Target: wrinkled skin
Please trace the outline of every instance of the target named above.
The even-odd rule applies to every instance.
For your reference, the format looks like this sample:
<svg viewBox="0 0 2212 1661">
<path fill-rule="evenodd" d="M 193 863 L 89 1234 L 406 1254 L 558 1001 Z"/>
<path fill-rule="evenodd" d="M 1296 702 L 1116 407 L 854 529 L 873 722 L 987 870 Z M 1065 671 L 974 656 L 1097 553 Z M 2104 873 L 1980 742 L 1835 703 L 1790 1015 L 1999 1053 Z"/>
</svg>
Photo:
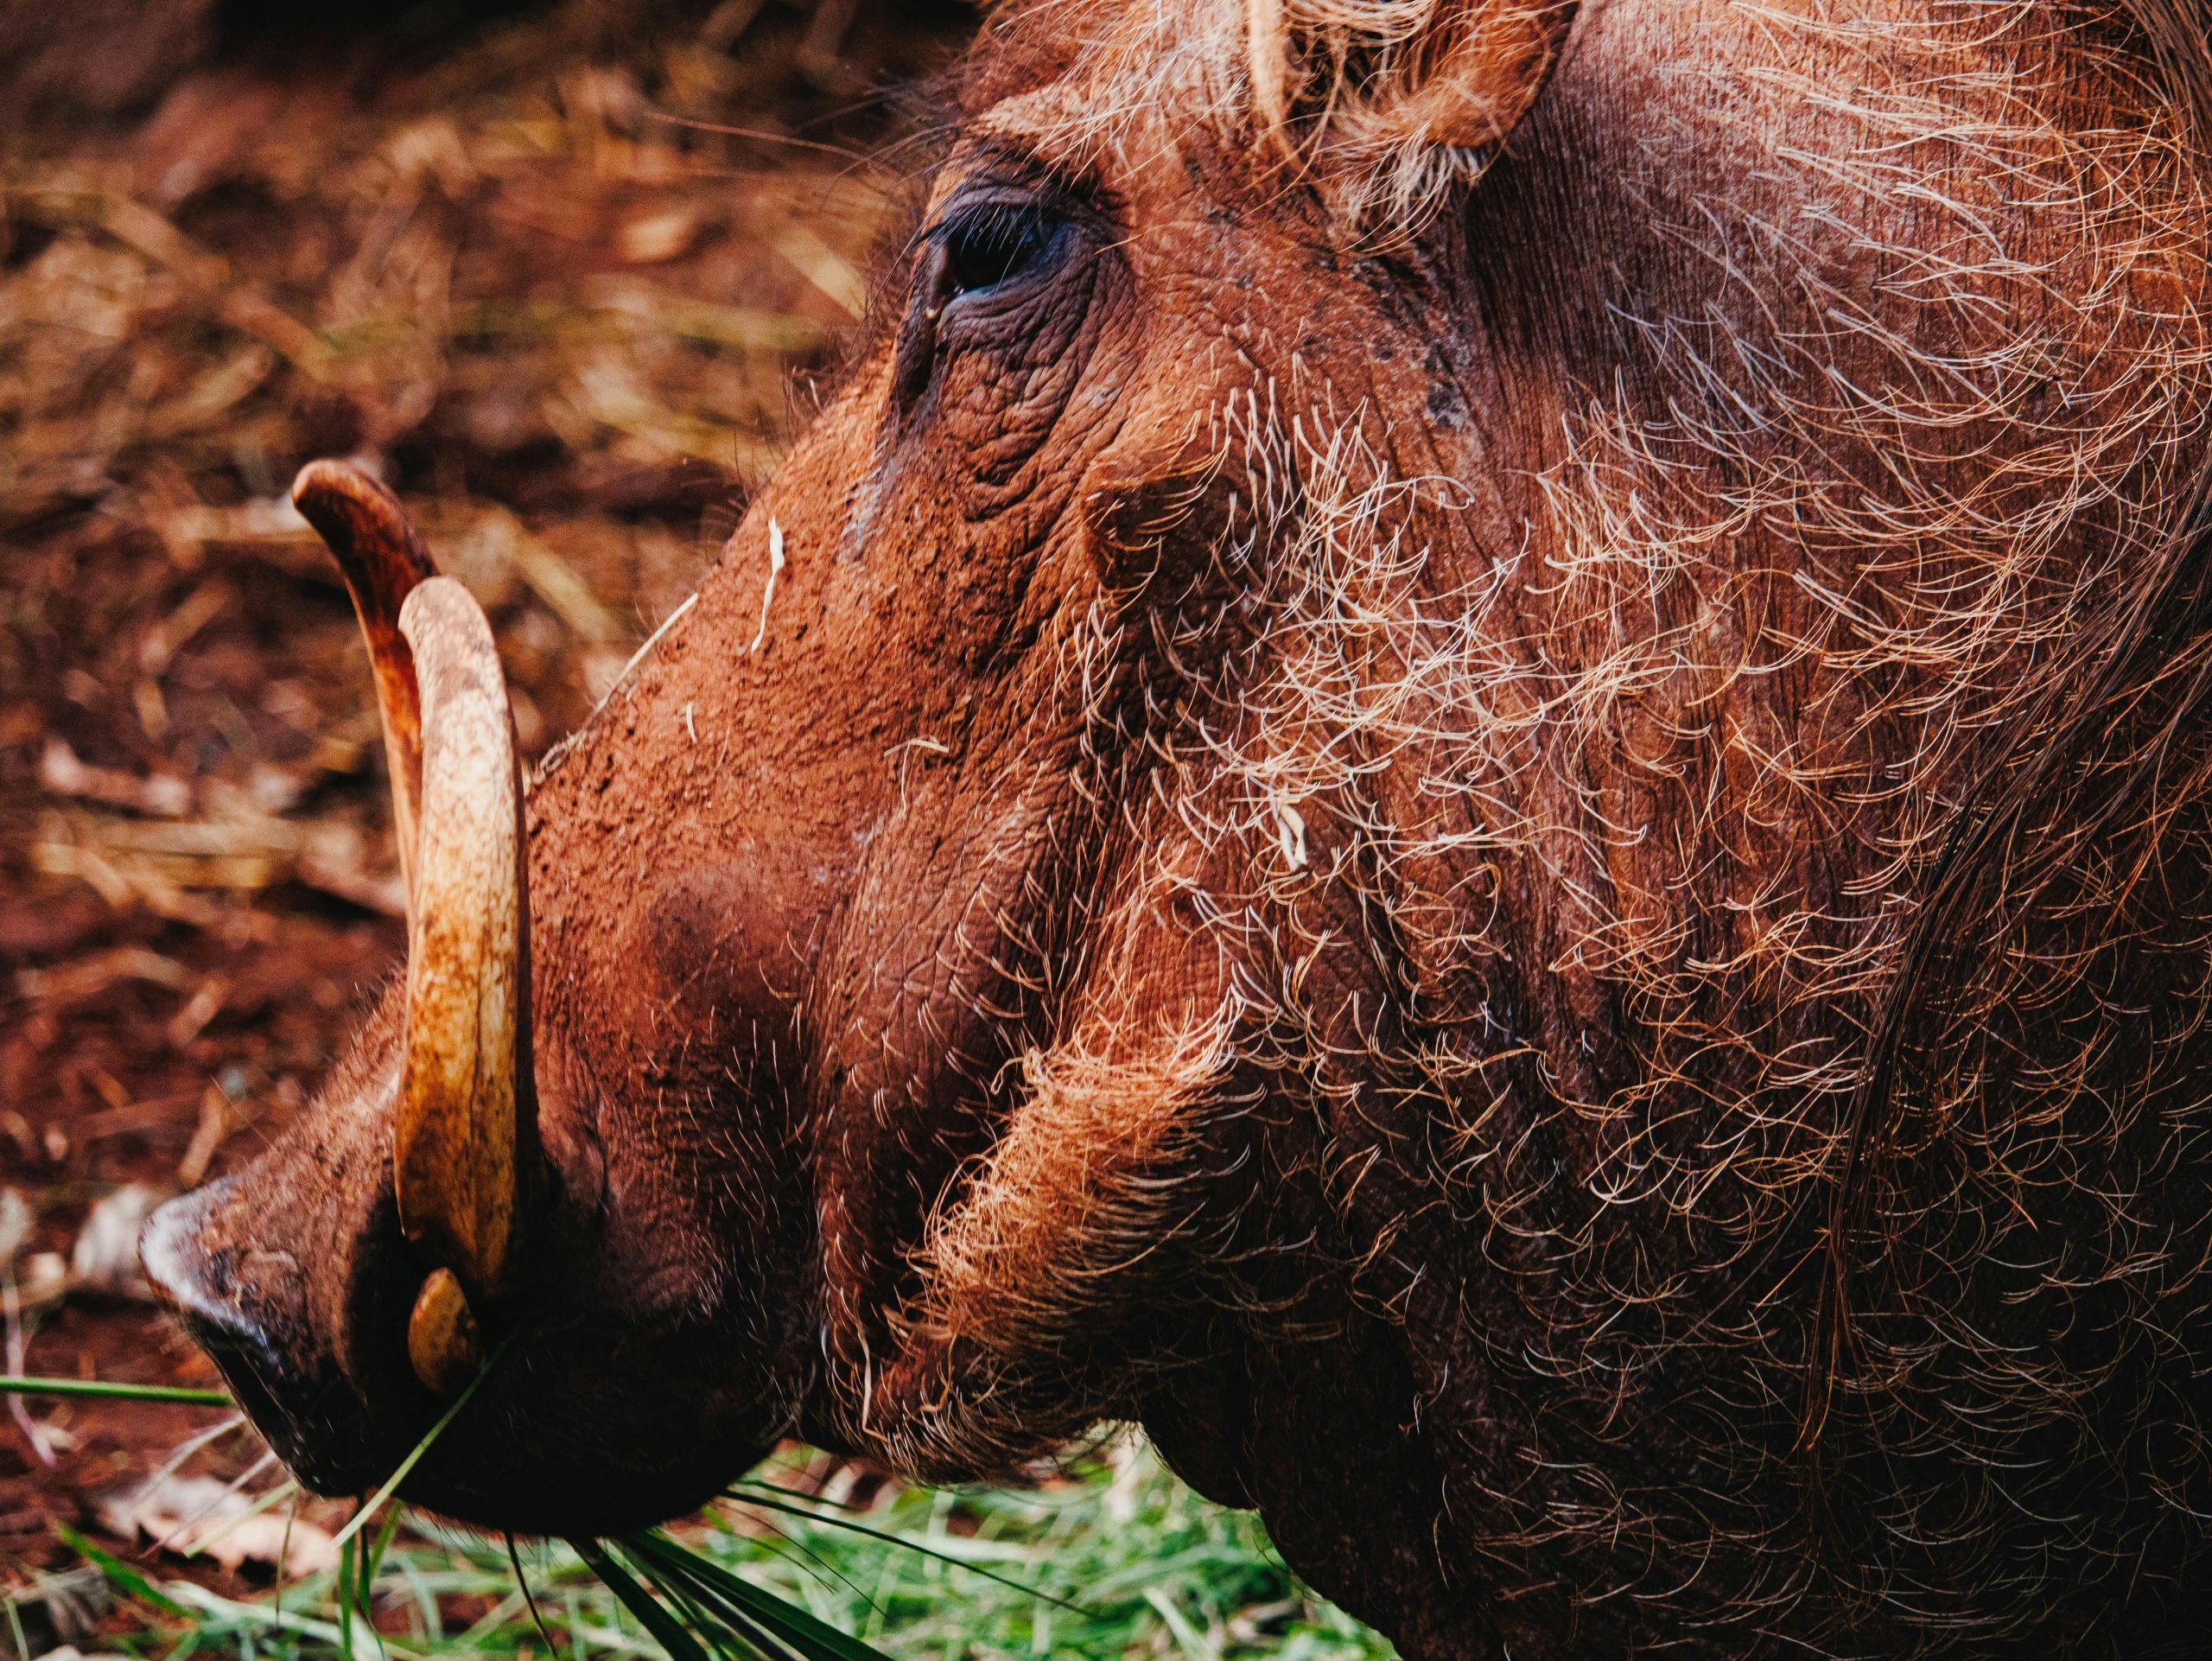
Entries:
<svg viewBox="0 0 2212 1661">
<path fill-rule="evenodd" d="M 878 342 L 747 516 L 690 612 L 533 785 L 527 811 L 540 1168 L 519 1291 L 485 1316 L 499 1359 L 409 1495 L 495 1528 L 607 1532 L 680 1511 L 791 1434 L 934 1479 L 1015 1473 L 1105 1417 L 1135 1418 L 1201 1490 L 1260 1510 L 1293 1566 L 1416 1656 L 2145 1653 L 2190 1626 L 2208 1492 L 2206 1047 L 2196 1034 L 2208 894 L 2192 508 L 2212 385 L 2201 144 L 2152 37 L 2203 39 L 2197 10 L 1885 5 L 1831 16 L 1633 0 L 1529 18 L 1505 7 L 1407 6 L 1398 48 L 1238 4 L 1184 8 L 1174 28 L 1101 0 L 1002 18 L 976 50 L 962 124 Z M 389 1121 L 399 1015 L 387 1009 L 285 1146 L 156 1220 L 146 1260 L 295 1468 L 327 1492 L 377 1480 L 438 1410 L 406 1363 L 406 1308 L 426 1269 L 393 1212 Z M 1436 118 L 1434 80 L 1457 75 L 1481 96 Z"/>
</svg>

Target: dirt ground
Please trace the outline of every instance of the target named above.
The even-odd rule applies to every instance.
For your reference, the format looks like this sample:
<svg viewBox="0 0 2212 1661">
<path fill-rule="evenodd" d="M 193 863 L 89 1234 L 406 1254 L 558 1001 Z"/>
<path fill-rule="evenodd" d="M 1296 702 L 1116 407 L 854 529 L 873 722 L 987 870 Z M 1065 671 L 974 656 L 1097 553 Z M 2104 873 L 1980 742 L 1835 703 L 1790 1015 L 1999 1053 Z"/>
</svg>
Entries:
<svg viewBox="0 0 2212 1661">
<path fill-rule="evenodd" d="M 294 9 L 214 0 L 87 0 L 79 6 L 12 7 L 0 22 L 0 1181 L 29 1210 L 29 1237 L 0 1254 L 23 1371 L 143 1382 L 213 1383 L 212 1373 L 86 1224 L 245 1160 L 299 1109 L 402 948 L 396 863 L 366 662 L 334 571 L 283 498 L 294 470 L 315 455 L 354 455 L 382 472 L 493 619 L 531 755 L 579 722 L 650 629 L 687 595 L 854 335 L 874 249 L 903 226 L 929 123 L 926 105 L 876 92 L 939 67 L 975 22 L 961 5 L 865 5 L 841 35 L 836 9 L 595 0 L 537 6 L 325 4 L 305 33 Z M 0 1426 L 0 1592 L 67 1559 L 55 1522 L 99 1533 L 100 1499 L 131 1484 L 213 1416 L 207 1410 L 41 1402 Z M 259 1454 L 235 1437 L 200 1468 L 242 1471 Z"/>
</svg>

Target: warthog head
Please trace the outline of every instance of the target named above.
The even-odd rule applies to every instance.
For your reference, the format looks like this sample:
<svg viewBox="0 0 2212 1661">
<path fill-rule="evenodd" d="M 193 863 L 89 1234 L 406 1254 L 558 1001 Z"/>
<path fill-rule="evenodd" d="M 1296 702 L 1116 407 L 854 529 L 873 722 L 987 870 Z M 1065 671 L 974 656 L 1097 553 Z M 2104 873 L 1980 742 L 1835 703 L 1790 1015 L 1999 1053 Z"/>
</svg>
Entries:
<svg viewBox="0 0 2212 1661">
<path fill-rule="evenodd" d="M 2212 388 L 2202 13 L 2175 0 L 1058 0 L 996 16 L 962 82 L 963 118 L 874 347 L 752 509 L 693 602 L 525 789 L 483 619 L 412 542 L 397 502 L 343 468 L 310 467 L 297 497 L 342 560 L 373 651 L 411 895 L 409 970 L 285 1142 L 153 1222 L 145 1261 L 285 1458 L 324 1491 L 370 1485 L 488 1367 L 405 1492 L 486 1525 L 600 1533 L 682 1511 L 791 1434 L 931 1479 L 1016 1471 L 1104 1418 L 1135 1418 L 1207 1492 L 1261 1508 L 1293 1564 L 1419 1654 L 1749 1653 L 1764 1636 L 1866 1653 L 2100 1631 L 2186 1575 L 2212 1503 L 2206 1035 L 2209 561 L 2196 535 Z"/>
</svg>

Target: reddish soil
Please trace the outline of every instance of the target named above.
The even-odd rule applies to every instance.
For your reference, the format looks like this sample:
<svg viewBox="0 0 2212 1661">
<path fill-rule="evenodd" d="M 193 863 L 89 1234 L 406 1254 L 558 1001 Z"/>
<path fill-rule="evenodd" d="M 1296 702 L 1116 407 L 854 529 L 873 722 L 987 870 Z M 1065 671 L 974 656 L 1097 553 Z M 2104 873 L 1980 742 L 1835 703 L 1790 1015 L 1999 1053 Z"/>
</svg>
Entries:
<svg viewBox="0 0 2212 1661">
<path fill-rule="evenodd" d="M 960 8 L 863 7 L 836 62 L 800 61 L 806 16 L 780 9 L 576 0 L 548 8 L 426 14 L 354 5 L 311 41 L 273 31 L 263 7 L 107 0 L 99 8 L 46 7 L 34 87 L 0 100 L 39 118 L 0 132 L 0 1177 L 36 1214 L 14 1271 L 32 1288 L 38 1252 L 68 1254 L 91 1206 L 126 1182 L 175 1189 L 244 1161 L 300 1108 L 403 945 L 374 710 L 348 608 L 318 547 L 279 506 L 292 471 L 315 455 L 357 453 L 380 467 L 494 620 L 533 754 L 580 720 L 635 645 L 690 589 L 805 405 L 809 379 L 850 340 L 873 249 L 901 222 L 899 181 L 856 160 L 913 122 L 855 89 L 906 80 L 941 63 L 974 20 Z M 16 1423 L 0 1421 L 0 1592 L 68 1559 L 51 1525 L 96 1528 L 93 1505 L 212 1420 L 205 1409 L 32 1403 L 58 1451 L 49 1468 Z M 213 1372 L 161 1313 L 126 1295 L 81 1287 L 29 1315 L 28 1371 L 116 1380 L 207 1383 Z M 238 1439 L 198 1469 L 238 1469 L 258 1455 Z M 29 8 L 0 30 L 0 60 L 21 47 Z"/>
</svg>

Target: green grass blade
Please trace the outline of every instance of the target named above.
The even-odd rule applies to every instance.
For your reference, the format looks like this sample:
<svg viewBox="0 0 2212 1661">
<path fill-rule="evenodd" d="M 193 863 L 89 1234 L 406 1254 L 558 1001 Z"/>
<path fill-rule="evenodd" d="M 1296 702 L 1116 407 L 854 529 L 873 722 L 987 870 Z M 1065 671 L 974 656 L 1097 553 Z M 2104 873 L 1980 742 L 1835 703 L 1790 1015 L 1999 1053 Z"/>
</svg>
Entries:
<svg viewBox="0 0 2212 1661">
<path fill-rule="evenodd" d="M 691 1631 L 702 1634 L 725 1653 L 734 1654 L 741 1661 L 748 1654 L 765 1661 L 803 1661 L 773 1633 L 766 1630 L 745 1613 L 687 1574 L 683 1564 L 644 1558 L 631 1551 L 626 1554 L 631 1567 L 683 1613 Z M 734 1649 L 720 1640 L 724 1632 L 740 1640 Z"/>
<path fill-rule="evenodd" d="M 504 1351 L 504 1345 L 482 1367 L 409 1453 L 382 1486 L 359 1509 L 333 1542 L 341 1550 L 385 1503 L 472 1398 L 497 1363 Z"/>
<path fill-rule="evenodd" d="M 773 1594 L 755 1586 L 721 1565 L 658 1534 L 645 1533 L 629 1537 L 623 1543 L 633 1554 L 709 1588 L 790 1645 L 806 1661 L 888 1661 L 880 1651 L 840 1631 Z"/>
<path fill-rule="evenodd" d="M 514 1535 L 509 1531 L 504 1537 L 507 1555 L 517 1583 L 537 1632 L 545 1645 L 550 1656 L 558 1657 L 559 1651 L 533 1594 L 522 1563 Z"/>
<path fill-rule="evenodd" d="M 385 1522 L 373 1543 L 367 1531 L 357 1535 L 353 1543 L 356 1559 L 354 1579 L 355 1611 L 362 1628 L 371 1637 L 380 1656 L 386 1652 L 383 1635 L 375 1626 L 373 1616 L 374 1575 L 385 1545 L 388 1543 L 404 1506 L 395 1503 L 386 1511 Z"/>
<path fill-rule="evenodd" d="M 0 1396 L 19 1394 L 65 1397 L 125 1400 L 219 1407 L 235 1407 L 232 1396 L 222 1391 L 103 1382 L 95 1380 L 0 1374 Z"/>
<path fill-rule="evenodd" d="M 837 1528 L 906 1549 L 1018 1591 L 1031 1594 L 1072 1613 L 1090 1615 L 1096 1612 L 941 1550 L 911 1537 L 879 1530 L 844 1517 L 809 1511 L 785 1500 L 766 1499 L 749 1492 L 728 1496 L 736 1503 L 750 1505 L 800 1518 L 817 1525 Z M 751 1483 L 750 1487 L 765 1488 L 770 1485 Z"/>
<path fill-rule="evenodd" d="M 835 1511 L 860 1514 L 868 1508 L 850 1502 L 833 1500 L 820 1495 L 799 1495 L 795 1491 L 775 1483 L 748 1476 L 734 1480 L 725 1491 L 726 1497 L 741 1499 L 743 1496 L 735 1492 L 740 1489 L 760 1489 L 786 1499 L 802 1499 L 807 1504 Z"/>
<path fill-rule="evenodd" d="M 390 1508 L 375 1540 L 373 1550 L 367 1557 L 363 1582 L 365 1587 L 372 1585 L 406 1510 L 404 1504 L 396 1502 Z"/>
<path fill-rule="evenodd" d="M 740 1611 L 714 1599 L 710 1593 L 654 1563 L 625 1553 L 628 1567 L 672 1608 L 687 1630 L 730 1661 L 802 1661 L 772 1634 L 765 1631 Z M 620 1552 L 620 1547 L 610 1543 L 609 1550 Z"/>
<path fill-rule="evenodd" d="M 353 1580 L 354 1556 L 346 1540 L 341 1537 L 338 1550 L 334 1598 L 340 1652 L 343 1661 L 354 1661 L 353 1632 L 355 1599 Z M 365 1508 L 356 1512 L 355 1522 L 367 1513 Z"/>
<path fill-rule="evenodd" d="M 56 1538 L 100 1569 L 104 1575 L 120 1588 L 169 1614 L 181 1616 L 188 1613 L 175 1599 L 156 1586 L 146 1575 L 112 1556 L 65 1524 L 54 1524 Z"/>
<path fill-rule="evenodd" d="M 193 1610 L 226 1622 L 241 1640 L 255 1627 L 310 1639 L 333 1651 L 340 1648 L 346 1640 L 340 1625 L 278 1610 L 255 1601 L 231 1600 L 185 1580 L 173 1582 L 178 1596 L 187 1601 Z M 421 1652 L 390 1645 L 386 1651 L 392 1661 L 423 1661 Z M 296 1647 L 278 1653 L 296 1656 L 299 1652 Z"/>
<path fill-rule="evenodd" d="M 347 1541 L 342 1601 L 334 1571 L 321 1571 L 235 1604 L 150 1569 L 116 1564 L 130 1632 L 115 1647 L 149 1658 L 196 1639 L 189 1661 L 338 1661 L 349 1646 L 355 1661 L 499 1661 L 525 1644 L 543 1661 L 938 1661 L 1025 1658 L 1231 1661 L 1395 1661 L 1387 1645 L 1299 1588 L 1250 1518 L 1208 1506 L 1179 1487 L 1150 1453 L 1135 1448 L 1071 1469 L 1054 1490 L 931 1492 L 888 1483 L 863 1507 L 865 1533 L 819 1516 L 805 1494 L 772 1482 L 741 1487 L 739 1497 L 773 1505 L 717 1507 L 696 1537 L 592 1541 L 581 1557 L 559 1546 L 538 1556 L 387 1500 Z M 455 1598 L 479 1613 L 446 1625 Z M 0 1645 L 8 1642 L 4 1600 L 0 1598 Z M 1077 1607 L 1046 1600 L 1053 1591 L 1082 1601 Z M 157 1588 L 143 1601 L 142 1569 Z M 977 1562 L 1014 1578 L 985 1578 Z"/>
<path fill-rule="evenodd" d="M 798 1532 L 779 1526 L 772 1518 L 762 1518 L 761 1545 L 779 1560 L 810 1577 L 817 1584 L 833 1594 L 839 1588 L 867 1604 L 866 1593 L 824 1552 Z"/>
<path fill-rule="evenodd" d="M 569 1541 L 572 1549 L 665 1651 L 672 1661 L 710 1661 L 701 1642 L 665 1609 L 640 1582 L 595 1543 L 581 1539 Z"/>
<path fill-rule="evenodd" d="M 689 1581 L 663 1566 L 632 1557 L 630 1565 L 690 1615 L 696 1630 L 733 1633 L 739 1640 L 739 1651 L 760 1661 L 806 1661 L 804 1658 L 731 1601 L 696 1581 Z"/>
</svg>

